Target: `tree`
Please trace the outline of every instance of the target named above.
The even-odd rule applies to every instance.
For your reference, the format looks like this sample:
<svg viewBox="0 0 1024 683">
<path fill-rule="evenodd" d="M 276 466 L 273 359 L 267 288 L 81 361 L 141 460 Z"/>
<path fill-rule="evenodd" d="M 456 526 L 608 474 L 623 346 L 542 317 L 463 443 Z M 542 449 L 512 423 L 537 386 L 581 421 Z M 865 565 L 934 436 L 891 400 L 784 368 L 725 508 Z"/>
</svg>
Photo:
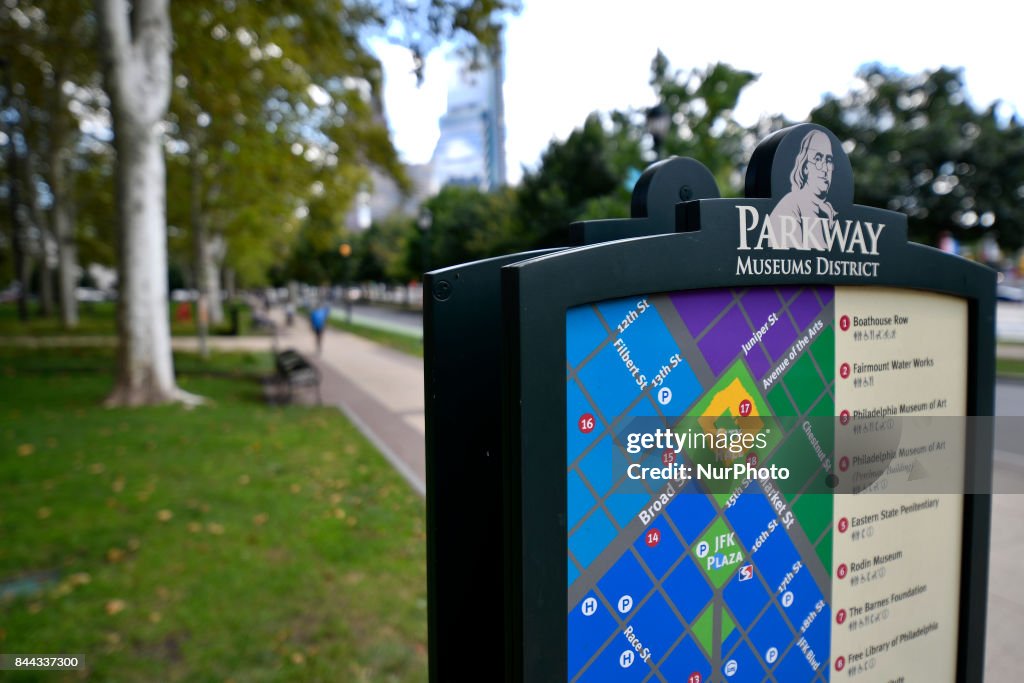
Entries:
<svg viewBox="0 0 1024 683">
<path fill-rule="evenodd" d="M 80 124 L 86 127 L 97 118 L 94 101 L 99 95 L 98 63 L 91 48 L 96 38 L 88 0 L 25 0 L 8 12 L 0 13 L 0 43 L 19 46 L 10 52 L 11 64 L 8 73 L 16 83 L 24 174 L 21 200 L 27 203 L 26 217 L 32 226 L 33 246 L 41 277 L 41 299 L 45 310 L 52 297 L 49 291 L 51 262 L 55 256 L 59 278 L 58 297 L 64 327 L 71 328 L 77 324 L 77 305 L 74 293 L 77 277 L 77 246 L 74 216 L 77 199 L 74 189 L 76 162 L 84 148 Z"/>
<path fill-rule="evenodd" d="M 752 135 L 731 117 L 742 90 L 757 78 L 753 73 L 738 71 L 722 63 L 684 72 L 673 69 L 660 50 L 651 63 L 650 83 L 659 101 L 657 111 L 668 120 L 665 131 L 649 132 L 646 119 L 651 112 L 634 110 L 592 115 L 563 142 L 553 141 L 542 155 L 539 169 L 526 173 L 518 190 L 518 224 L 523 233 L 522 246 L 536 248 L 565 244 L 568 225 L 574 221 L 601 218 L 626 217 L 630 216 L 631 178 L 637 176 L 647 163 L 657 158 L 676 155 L 693 157 L 705 164 L 715 176 L 724 195 L 738 193 L 742 181 L 738 169 L 747 148 L 752 146 Z"/>
<path fill-rule="evenodd" d="M 195 257 L 194 278 L 201 297 L 209 303 L 211 324 L 221 319 L 219 285 L 221 265 L 228 257 L 237 266 L 261 254 L 263 270 L 276 250 L 272 248 L 296 211 L 307 211 L 310 201 L 330 202 L 341 211 L 367 177 L 366 166 L 372 164 L 399 178 L 403 174 L 388 136 L 379 100 L 381 76 L 379 65 L 359 41 L 358 31 L 365 18 L 350 15 L 350 23 L 329 32 L 320 28 L 337 24 L 343 5 L 335 2 L 303 3 L 286 8 L 246 5 L 221 0 L 200 5 L 178 4 L 171 6 L 176 29 L 175 70 L 177 74 L 172 97 L 170 182 L 187 200 L 171 213 L 171 221 L 189 228 Z M 250 247 L 242 252 L 232 246 L 242 240 Z"/>
<path fill-rule="evenodd" d="M 119 297 L 118 312 L 118 369 L 113 393 L 107 399 L 108 405 L 137 405 L 194 399 L 176 387 L 170 343 L 167 289 L 166 172 L 160 129 L 168 109 L 171 87 L 171 26 L 167 0 L 96 0 L 106 89 L 109 95 L 117 160 L 116 165 Z"/>
<path fill-rule="evenodd" d="M 944 231 L 966 241 L 997 234 L 1003 247 L 1020 248 L 1024 242 L 1024 129 L 1016 115 L 1006 118 L 1000 116 L 998 102 L 979 112 L 967 99 L 961 71 L 944 68 L 911 76 L 876 64 L 864 67 L 858 75 L 861 86 L 841 97 L 830 96 L 811 113 L 811 121 L 829 127 L 843 142 L 854 169 L 855 201 L 907 213 L 911 237 L 934 245 Z"/>
<path fill-rule="evenodd" d="M 171 27 L 167 0 L 96 0 L 106 84 L 110 95 L 117 154 L 120 299 L 119 310 L 119 370 L 117 384 L 108 402 L 131 405 L 187 398 L 174 384 L 167 320 L 166 283 L 167 252 L 166 237 L 165 166 L 160 142 L 171 91 Z M 414 6 L 407 3 L 382 6 L 346 4 L 338 0 L 319 0 L 301 5 L 275 2 L 253 7 L 225 2 L 219 8 L 267 14 L 275 19 L 264 26 L 277 41 L 291 27 L 297 43 L 309 46 L 309 63 L 288 70 L 294 76 L 327 74 L 331 68 L 329 45 L 341 32 L 348 36 L 369 23 L 384 24 L 388 9 L 406 11 Z M 486 37 L 497 20 L 499 11 L 510 8 L 506 0 L 478 0 L 474 2 L 433 1 L 424 5 L 424 21 L 411 36 L 410 44 L 422 45 L 425 38 L 463 33 Z M 328 141 L 345 140 L 359 130 L 340 115 L 324 132 Z M 283 97 L 274 97 L 278 105 L 306 116 L 290 97 L 288 85 L 306 84 L 299 77 L 286 82 Z M 333 74 L 342 88 L 362 89 L 359 79 L 347 80 L 344 74 Z M 352 180 L 352 176 L 332 169 L 331 180 L 338 183 Z M 306 148 L 298 140 L 290 147 L 302 154 Z M 383 126 L 376 135 L 388 141 Z M 214 25 L 213 30 L 227 32 L 226 26 Z M 286 130 L 301 132 L 301 123 Z M 303 21 L 313 15 L 320 20 Z M 315 97 L 308 88 L 304 96 Z"/>
<path fill-rule="evenodd" d="M 426 203 L 431 219 L 429 230 L 417 230 L 417 248 L 421 261 L 409 264 L 417 277 L 426 268 L 431 270 L 519 250 L 521 245 L 515 243 L 514 216 L 514 193 L 506 188 L 485 192 L 473 187 L 448 185 Z"/>
<path fill-rule="evenodd" d="M 371 281 L 393 283 L 402 283 L 418 277 L 422 269 L 422 256 L 417 253 L 415 259 L 409 256 L 413 248 L 413 243 L 422 238 L 414 219 L 396 214 L 374 223 L 369 228 L 357 236 L 357 243 L 354 249 L 357 260 L 354 277 L 359 281 Z M 412 266 L 414 259 L 416 265 Z"/>
<path fill-rule="evenodd" d="M 522 232 L 520 247 L 541 248 L 566 244 L 570 222 L 592 217 L 629 217 L 629 188 L 624 187 L 630 170 L 643 167 L 640 141 L 643 131 L 628 114 L 616 112 L 606 117 L 594 112 L 587 118 L 582 127 L 574 130 L 564 142 L 553 141 L 542 155 L 539 169 L 525 173 L 516 193 L 518 206 L 517 217 L 518 227 Z M 591 203 L 601 201 L 600 211 L 587 211 Z"/>
<path fill-rule="evenodd" d="M 738 171 L 744 156 L 749 153 L 752 141 L 749 132 L 735 121 L 732 115 L 744 88 L 756 80 L 758 76 L 751 72 L 737 70 L 724 63 L 711 64 L 705 69 L 673 70 L 664 54 L 659 51 L 652 61 L 650 82 L 669 118 L 669 129 L 664 138 L 663 147 L 664 156 L 678 155 L 691 157 L 706 165 L 715 177 L 721 192 L 726 196 L 735 195 L 741 190 L 742 179 Z"/>
</svg>

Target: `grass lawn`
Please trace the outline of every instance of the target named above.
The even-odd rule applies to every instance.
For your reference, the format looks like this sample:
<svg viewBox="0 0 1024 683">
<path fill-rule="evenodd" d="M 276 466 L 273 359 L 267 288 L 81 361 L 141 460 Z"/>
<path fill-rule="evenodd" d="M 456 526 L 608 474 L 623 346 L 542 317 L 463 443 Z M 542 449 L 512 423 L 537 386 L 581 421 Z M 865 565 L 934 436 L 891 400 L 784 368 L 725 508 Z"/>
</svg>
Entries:
<svg viewBox="0 0 1024 683">
<path fill-rule="evenodd" d="M 1017 377 L 1024 378 L 1024 360 L 1017 359 L 1001 358 L 996 358 L 996 372 L 997 376 L 1012 377 Z"/>
<path fill-rule="evenodd" d="M 104 409 L 98 404 L 110 388 L 111 350 L 32 351 L 0 348 L 0 595 L 0 653 L 74 653 L 86 656 L 88 671 L 8 675 L 14 680 L 177 681 L 425 681 L 426 675 L 424 504 L 348 422 L 333 408 L 264 406 L 254 374 L 265 366 L 263 355 L 217 355 L 209 362 L 179 356 L 180 385 L 213 400 L 211 405 L 192 410 L 171 406 L 132 410 Z"/>
<path fill-rule="evenodd" d="M 380 344 L 405 353 L 422 358 L 424 353 L 422 338 L 414 337 L 396 332 L 348 322 L 331 317 L 328 324 L 333 328 L 348 332 L 365 338 Z"/>
<path fill-rule="evenodd" d="M 29 305 L 29 320 L 24 322 L 18 319 L 15 303 L 0 303 L 0 335 L 53 336 L 71 336 L 90 335 L 95 336 L 116 335 L 116 302 L 80 302 L 79 307 L 79 325 L 73 330 L 66 330 L 62 327 L 58 313 L 48 318 L 42 317 L 36 304 Z M 184 320 L 179 320 L 177 316 L 178 309 L 182 304 L 171 302 L 169 308 L 172 335 L 197 335 L 193 304 L 185 304 L 190 316 Z M 239 317 L 239 335 L 258 333 L 252 327 L 252 313 L 249 306 L 240 304 Z M 228 334 L 231 326 L 230 310 L 233 304 L 229 302 L 225 304 L 225 323 L 211 330 L 211 334 Z"/>
</svg>

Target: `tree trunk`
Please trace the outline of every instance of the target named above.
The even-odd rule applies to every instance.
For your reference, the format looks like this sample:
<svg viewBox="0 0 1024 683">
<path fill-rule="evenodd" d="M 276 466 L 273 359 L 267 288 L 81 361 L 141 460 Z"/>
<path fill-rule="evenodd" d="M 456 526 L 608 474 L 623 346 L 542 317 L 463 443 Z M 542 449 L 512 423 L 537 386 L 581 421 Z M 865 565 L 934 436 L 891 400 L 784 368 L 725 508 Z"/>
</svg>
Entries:
<svg viewBox="0 0 1024 683">
<path fill-rule="evenodd" d="M 20 163 L 19 156 L 15 143 L 15 125 L 8 120 L 6 125 L 8 195 L 7 200 L 10 216 L 12 252 L 15 278 L 19 284 L 17 303 L 18 318 L 23 322 L 28 320 L 29 275 L 31 271 L 31 263 L 26 251 L 24 223 L 19 189 L 20 181 Z M 23 123 L 21 104 L 15 101 L 9 64 L 3 63 L 5 98 L 4 107 L 14 107 L 18 114 L 19 123 Z"/>
<path fill-rule="evenodd" d="M 36 172 L 36 154 L 30 149 L 26 152 L 24 172 L 24 186 L 27 190 L 26 197 L 31 216 L 31 222 L 35 227 L 38 234 L 38 252 L 39 294 L 40 312 L 43 317 L 51 317 L 54 311 L 53 268 L 55 261 L 55 244 L 49 228 L 47 215 L 41 204 L 35 180 Z"/>
<path fill-rule="evenodd" d="M 61 89 L 62 77 L 56 76 L 53 91 L 54 100 L 52 121 L 50 126 L 49 175 L 48 181 L 53 196 L 52 215 L 52 226 L 57 245 L 59 288 L 59 302 L 62 326 L 68 330 L 78 327 L 78 308 L 75 294 L 78 273 L 77 250 L 70 194 L 68 189 L 71 185 L 69 174 L 70 167 L 67 162 L 68 148 L 68 129 L 65 116 L 66 98 Z"/>
<path fill-rule="evenodd" d="M 190 221 L 192 228 L 194 244 L 194 270 L 197 290 L 206 303 L 209 325 L 217 326 L 222 324 L 224 320 L 220 281 L 220 263 L 223 257 L 224 243 L 222 236 L 211 234 L 206 224 L 203 208 L 203 192 L 202 159 L 198 141 L 194 136 L 189 140 L 190 150 Z M 201 330 L 201 334 L 205 336 L 206 330 Z"/>
<path fill-rule="evenodd" d="M 224 323 L 224 311 L 222 298 L 221 275 L 221 267 L 226 251 L 226 242 L 223 236 L 218 234 L 211 236 L 207 233 L 208 242 L 205 252 L 207 258 L 206 267 L 209 296 L 209 318 L 210 324 L 216 326 Z"/>
<path fill-rule="evenodd" d="M 39 262 L 40 272 L 40 310 L 43 317 L 52 317 L 54 313 L 54 273 L 56 245 L 48 229 L 41 229 L 41 252 Z"/>
<path fill-rule="evenodd" d="M 179 390 L 175 383 L 170 338 L 167 291 L 166 179 L 160 127 L 169 102 L 171 30 L 167 0 L 137 0 L 129 6 L 126 0 L 97 0 L 101 49 L 103 53 L 106 89 L 110 97 L 115 141 L 119 244 L 118 371 L 114 390 L 107 400 L 107 405 L 139 405 L 193 399 Z"/>
<path fill-rule="evenodd" d="M 25 205 L 18 205 L 15 210 L 18 217 L 14 224 L 14 236 L 13 247 L 17 281 L 19 286 L 18 309 L 19 319 L 24 322 L 29 320 L 29 301 L 31 294 L 31 278 L 33 266 L 33 259 L 28 244 L 26 225 L 27 219 L 23 210 Z"/>
<path fill-rule="evenodd" d="M 116 124 L 119 117 L 115 116 L 115 142 L 118 158 L 117 166 L 119 245 L 118 287 L 119 291 L 118 320 L 119 342 L 118 375 L 114 391 L 107 401 L 112 405 L 139 405 L 166 402 L 177 398 L 170 342 L 169 315 L 167 296 L 167 261 L 165 199 L 165 171 L 162 146 L 153 126 L 126 121 Z"/>
<path fill-rule="evenodd" d="M 68 181 L 63 148 L 54 147 L 50 160 L 50 185 L 53 195 L 52 221 L 58 249 L 59 301 L 62 325 L 66 329 L 75 329 L 78 324 L 78 308 L 75 293 L 77 281 L 77 247 L 74 234 L 74 225 L 68 190 Z"/>
<path fill-rule="evenodd" d="M 207 340 L 209 329 L 208 303 L 210 294 L 209 273 L 207 266 L 209 259 L 209 241 L 202 212 L 202 172 L 199 145 L 194 135 L 189 141 L 190 185 L 189 215 L 193 234 L 195 286 L 198 292 L 195 320 L 201 358 L 208 358 Z"/>
<path fill-rule="evenodd" d="M 234 300 L 237 296 L 235 271 L 231 268 L 226 268 L 224 271 L 225 284 L 228 298 Z"/>
</svg>

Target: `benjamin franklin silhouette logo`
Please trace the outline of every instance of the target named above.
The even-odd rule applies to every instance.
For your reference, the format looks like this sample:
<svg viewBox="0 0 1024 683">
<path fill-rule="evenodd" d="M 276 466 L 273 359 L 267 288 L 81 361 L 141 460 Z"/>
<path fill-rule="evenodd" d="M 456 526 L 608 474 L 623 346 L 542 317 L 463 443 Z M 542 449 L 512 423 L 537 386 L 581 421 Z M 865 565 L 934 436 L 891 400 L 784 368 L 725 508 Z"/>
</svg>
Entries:
<svg viewBox="0 0 1024 683">
<path fill-rule="evenodd" d="M 832 184 L 834 161 L 831 139 L 823 131 L 811 130 L 802 140 L 790 176 L 790 190 L 778 203 L 770 215 L 771 225 L 777 229 L 781 225 L 790 224 L 794 220 L 806 230 L 813 230 L 821 237 L 823 223 L 832 224 L 838 215 L 827 197 Z"/>
</svg>

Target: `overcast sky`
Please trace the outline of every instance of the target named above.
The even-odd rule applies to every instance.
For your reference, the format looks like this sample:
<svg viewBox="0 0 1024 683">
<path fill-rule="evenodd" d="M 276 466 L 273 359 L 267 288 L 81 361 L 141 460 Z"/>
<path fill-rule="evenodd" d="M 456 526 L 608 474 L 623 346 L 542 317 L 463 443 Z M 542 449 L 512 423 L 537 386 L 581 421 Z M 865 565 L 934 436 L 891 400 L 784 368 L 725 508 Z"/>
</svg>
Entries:
<svg viewBox="0 0 1024 683">
<path fill-rule="evenodd" d="M 903 3 L 898 0 L 861 0 L 856 3 L 697 2 L 676 0 L 525 0 L 522 13 L 507 22 L 505 87 L 508 173 L 510 182 L 518 182 L 522 166 L 535 167 L 542 151 L 553 138 L 564 139 L 591 111 L 647 107 L 656 102 L 648 81 L 650 62 L 660 47 L 675 69 L 699 68 L 718 61 L 760 74 L 760 79 L 745 90 L 735 115 L 743 125 L 755 122 L 761 114 L 782 113 L 792 120 L 803 120 L 825 93 L 844 94 L 856 84 L 855 73 L 863 63 L 878 62 L 911 73 L 942 66 L 963 67 L 969 95 L 976 105 L 985 106 L 997 99 L 1005 101 L 1009 112 L 1018 112 L 1024 102 L 1024 81 L 1019 74 L 1019 22 L 1009 16 L 1010 4 L 987 0 L 964 2 Z M 385 103 L 396 146 L 408 164 L 428 161 L 439 136 L 438 120 L 445 110 L 448 80 L 454 68 L 441 49 L 428 57 L 425 83 L 417 89 L 408 52 L 378 40 L 371 43 L 386 68 Z"/>
</svg>

